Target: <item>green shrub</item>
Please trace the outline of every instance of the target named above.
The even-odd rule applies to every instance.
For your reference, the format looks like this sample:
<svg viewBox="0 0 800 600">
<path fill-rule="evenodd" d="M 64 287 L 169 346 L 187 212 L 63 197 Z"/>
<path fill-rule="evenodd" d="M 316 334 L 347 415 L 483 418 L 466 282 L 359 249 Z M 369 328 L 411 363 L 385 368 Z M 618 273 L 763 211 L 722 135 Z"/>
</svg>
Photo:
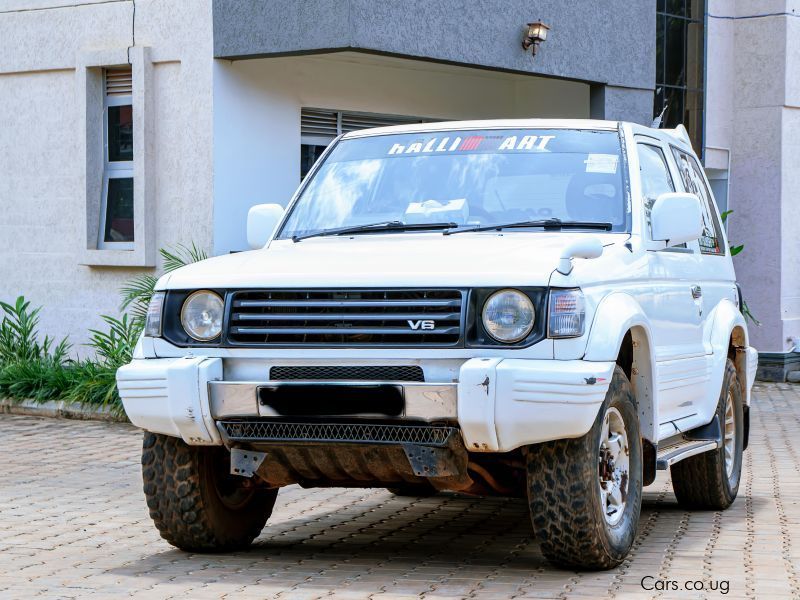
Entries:
<svg viewBox="0 0 800 600">
<path fill-rule="evenodd" d="M 123 414 L 115 378 L 117 369 L 131 360 L 133 351 L 144 326 L 147 308 L 158 280 L 154 275 L 139 275 L 121 289 L 123 315 L 119 318 L 105 315 L 101 317 L 107 326 L 108 330 L 92 329 L 88 346 L 94 350 L 94 358 L 78 360 L 69 358 L 70 345 L 66 338 L 57 343 L 46 335 L 40 344 L 38 332 L 40 307 L 32 309 L 24 297 L 19 297 L 13 305 L 1 302 L 2 316 L 0 323 L 0 396 L 16 400 L 32 400 L 36 402 L 59 401 L 82 406 L 106 407 L 116 414 Z M 179 245 L 170 250 L 160 249 L 165 273 L 186 265 L 207 258 L 207 254 L 192 243 L 191 247 Z"/>
</svg>

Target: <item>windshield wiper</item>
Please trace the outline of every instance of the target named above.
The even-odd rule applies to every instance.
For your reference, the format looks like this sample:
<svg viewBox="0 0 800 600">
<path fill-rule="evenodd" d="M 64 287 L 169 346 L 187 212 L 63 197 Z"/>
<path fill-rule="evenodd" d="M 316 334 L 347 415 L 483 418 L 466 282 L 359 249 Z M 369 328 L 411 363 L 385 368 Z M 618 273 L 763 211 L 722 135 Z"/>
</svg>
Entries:
<svg viewBox="0 0 800 600">
<path fill-rule="evenodd" d="M 332 236 L 349 234 L 388 231 L 430 230 L 447 229 L 459 226 L 454 222 L 420 223 L 405 223 L 401 221 L 386 221 L 370 224 L 327 229 L 305 234 L 292 236 L 292 241 L 295 242 L 314 237 Z"/>
<path fill-rule="evenodd" d="M 540 227 L 546 230 L 577 229 L 594 229 L 608 231 L 612 231 L 612 224 L 608 222 L 603 222 L 563 221 L 556 218 L 545 220 L 533 220 L 489 225 L 470 227 L 465 227 L 452 230 L 445 230 L 442 234 L 447 235 L 466 232 L 473 232 L 488 231 L 515 228 Z"/>
</svg>

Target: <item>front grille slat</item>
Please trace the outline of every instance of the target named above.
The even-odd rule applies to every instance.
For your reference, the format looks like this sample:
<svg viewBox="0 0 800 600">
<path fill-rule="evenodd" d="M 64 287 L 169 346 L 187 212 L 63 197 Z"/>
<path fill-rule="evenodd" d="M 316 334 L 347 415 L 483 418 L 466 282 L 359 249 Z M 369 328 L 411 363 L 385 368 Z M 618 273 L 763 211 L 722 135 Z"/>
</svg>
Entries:
<svg viewBox="0 0 800 600">
<path fill-rule="evenodd" d="M 421 313 L 382 313 L 378 314 L 364 313 L 335 313 L 311 314 L 303 313 L 269 314 L 269 321 L 290 321 L 294 320 L 321 321 L 349 320 L 356 321 L 390 321 L 419 320 L 426 319 L 456 321 L 460 318 L 460 313 L 456 312 L 444 313 Z M 238 312 L 233 314 L 233 319 L 239 321 L 252 321 L 265 319 L 263 314 Z"/>
<path fill-rule="evenodd" d="M 415 289 L 348 289 L 344 290 L 244 290 L 231 293 L 227 323 L 227 340 L 230 345 L 265 346 L 417 346 L 440 347 L 457 346 L 461 342 L 464 301 L 464 291 L 449 289 L 421 290 Z"/>
<path fill-rule="evenodd" d="M 331 334 L 338 335 L 342 334 L 353 335 L 361 334 L 368 335 L 378 334 L 391 335 L 420 335 L 419 330 L 406 329 L 399 327 L 371 327 L 367 328 L 349 327 L 345 328 L 339 327 L 277 327 L 269 328 L 240 326 L 238 327 L 232 327 L 230 331 L 235 334 L 262 334 L 266 335 L 279 334 L 295 334 L 299 335 L 308 334 Z M 437 333 L 443 335 L 449 335 L 458 334 L 460 330 L 459 327 L 440 328 Z"/>
<path fill-rule="evenodd" d="M 246 442 L 327 442 L 389 444 L 415 444 L 431 446 L 445 446 L 451 436 L 457 433 L 457 428 L 443 426 L 415 425 L 395 425 L 348 423 L 304 423 L 273 421 L 219 421 L 229 441 Z"/>
<path fill-rule="evenodd" d="M 273 300 L 234 300 L 233 307 L 265 308 L 282 307 L 342 308 L 387 308 L 420 306 L 431 307 L 459 307 L 461 303 L 460 298 L 451 300 L 383 300 L 338 300 L 334 301 L 316 300 L 299 300 L 295 301 Z"/>
</svg>

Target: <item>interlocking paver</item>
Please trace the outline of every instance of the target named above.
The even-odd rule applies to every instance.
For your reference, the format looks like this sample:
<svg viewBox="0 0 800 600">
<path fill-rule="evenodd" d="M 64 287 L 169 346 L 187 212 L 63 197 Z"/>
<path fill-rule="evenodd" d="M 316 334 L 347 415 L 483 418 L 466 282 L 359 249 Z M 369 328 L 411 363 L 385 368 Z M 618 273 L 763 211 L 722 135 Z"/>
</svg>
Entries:
<svg viewBox="0 0 800 600">
<path fill-rule="evenodd" d="M 0 598 L 42 597 L 229 598 L 333 599 L 462 598 L 763 598 L 800 597 L 800 451 L 794 447 L 800 436 L 800 385 L 757 385 L 752 410 L 751 448 L 746 452 L 739 498 L 726 512 L 686 512 L 677 505 L 665 474 L 646 490 L 639 533 L 630 558 L 614 571 L 580 574 L 554 569 L 542 558 L 531 536 L 525 502 L 517 499 L 477 499 L 449 495 L 415 500 L 397 498 L 382 490 L 302 489 L 296 486 L 282 490 L 271 520 L 251 551 L 228 555 L 191 555 L 173 549 L 159 537 L 148 516 L 141 486 L 139 467 L 141 432 L 124 425 L 0 415 Z M 658 579 L 678 582 L 705 581 L 706 591 L 642 589 L 642 579 L 650 587 Z M 728 585 L 729 593 L 721 594 L 719 584 Z"/>
</svg>

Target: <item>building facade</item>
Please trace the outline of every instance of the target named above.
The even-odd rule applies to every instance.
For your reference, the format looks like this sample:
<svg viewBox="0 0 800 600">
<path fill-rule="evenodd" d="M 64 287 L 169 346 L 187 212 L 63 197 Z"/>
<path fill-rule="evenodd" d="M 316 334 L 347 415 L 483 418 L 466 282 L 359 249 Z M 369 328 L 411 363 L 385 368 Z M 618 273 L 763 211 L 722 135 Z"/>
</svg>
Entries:
<svg viewBox="0 0 800 600">
<path fill-rule="evenodd" d="M 727 220 L 730 243 L 745 245 L 734 261 L 745 299 L 760 325 L 750 327 L 751 342 L 760 352 L 760 376 L 782 381 L 786 374 L 800 369 L 800 243 L 795 228 L 800 221 L 800 172 L 796 167 L 800 161 L 800 0 L 707 0 L 705 166 L 720 204 L 733 211 Z"/>
<path fill-rule="evenodd" d="M 793 143 L 786 129 L 794 91 L 788 42 L 796 22 L 792 16 L 744 19 L 764 2 L 711 0 L 609 0 L 601 6 L 586 0 L 469 0 L 268 0 L 5 0 L 0 13 L 0 300 L 23 294 L 42 309 L 42 328 L 49 335 L 84 342 L 89 328 L 100 326 L 99 315 L 119 312 L 118 288 L 134 274 L 158 272 L 158 247 L 195 243 L 213 255 L 246 249 L 245 221 L 248 207 L 265 201 L 285 204 L 317 155 L 338 133 L 369 126 L 417 121 L 517 117 L 589 117 L 649 123 L 662 111 L 665 125 L 684 123 L 704 157 L 717 194 L 732 208 L 731 237 L 747 246 L 737 263 L 750 307 L 763 323 L 753 334 L 757 347 L 791 358 L 785 338 L 795 335 L 798 276 L 790 274 L 794 251 L 788 226 L 776 254 L 773 234 L 793 209 L 784 205 L 794 183 L 783 167 L 791 160 Z M 755 32 L 764 59 L 781 63 L 783 76 L 761 69 L 758 83 L 748 92 L 757 53 L 741 53 L 739 43 Z M 552 29 L 534 57 L 521 46 L 527 23 L 541 20 Z M 748 127 L 739 126 L 750 109 L 763 111 Z M 790 13 L 789 0 L 774 3 L 769 12 Z M 763 152 L 764 168 L 753 166 L 752 151 Z M 747 149 L 747 139 L 763 139 L 759 147 Z M 767 216 L 755 214 L 766 202 L 772 209 Z M 764 264 L 771 287 L 761 286 Z M 774 129 L 757 129 L 763 116 Z"/>
</svg>

